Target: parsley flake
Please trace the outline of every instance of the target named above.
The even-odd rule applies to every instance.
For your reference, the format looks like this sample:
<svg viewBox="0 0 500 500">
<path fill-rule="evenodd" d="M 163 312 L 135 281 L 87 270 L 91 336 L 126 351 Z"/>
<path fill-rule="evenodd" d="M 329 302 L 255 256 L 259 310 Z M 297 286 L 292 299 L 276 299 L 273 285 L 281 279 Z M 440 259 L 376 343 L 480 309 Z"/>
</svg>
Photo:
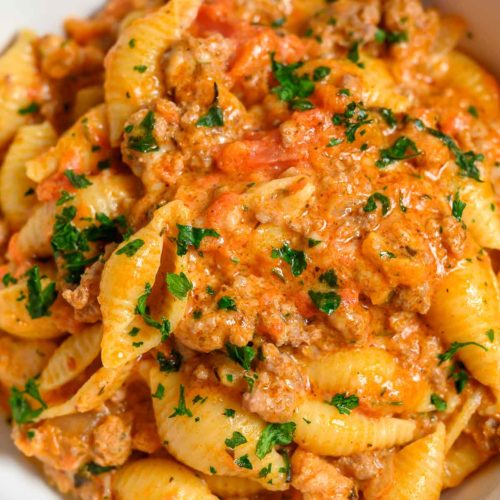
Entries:
<svg viewBox="0 0 500 500">
<path fill-rule="evenodd" d="M 180 388 L 180 392 L 178 406 L 174 408 L 174 412 L 169 416 L 169 418 L 173 418 L 177 416 L 183 416 L 192 417 L 193 415 L 191 411 L 186 407 L 184 391 L 185 390 L 183 385 L 181 383 Z"/>
<path fill-rule="evenodd" d="M 64 174 L 70 182 L 72 186 L 78 189 L 83 189 L 89 187 L 93 183 L 83 174 L 77 174 L 71 170 L 64 170 Z"/>
<path fill-rule="evenodd" d="M 327 315 L 331 315 L 340 305 L 341 301 L 341 297 L 335 292 L 322 292 L 310 290 L 308 292 L 309 296 L 314 305 L 321 311 L 327 314 Z"/>
<path fill-rule="evenodd" d="M 452 214 L 455 219 L 460 222 L 462 219 L 463 212 L 466 206 L 466 203 L 460 200 L 459 196 L 459 192 L 457 191 L 454 196 L 452 203 Z"/>
<path fill-rule="evenodd" d="M 290 265 L 293 276 L 298 276 L 307 268 L 306 256 L 303 251 L 293 249 L 289 247 L 288 243 L 284 243 L 280 249 L 272 249 L 271 255 L 273 259 L 280 259 L 284 261 Z"/>
<path fill-rule="evenodd" d="M 437 394 L 433 393 L 430 398 L 431 404 L 435 407 L 437 411 L 443 412 L 447 409 L 447 405 L 446 401 Z"/>
<path fill-rule="evenodd" d="M 206 114 L 199 118 L 195 125 L 198 127 L 211 127 L 224 126 L 224 118 L 223 111 L 219 104 L 219 92 L 218 88 L 217 83 L 214 82 L 214 97 L 211 105 Z"/>
<path fill-rule="evenodd" d="M 161 400 L 163 399 L 165 392 L 165 388 L 160 382 L 157 387 L 156 392 L 151 396 L 154 398 Z"/>
<path fill-rule="evenodd" d="M 249 459 L 248 454 L 245 454 L 240 457 L 233 462 L 241 468 L 243 468 L 251 470 L 253 469 L 253 466 Z"/>
<path fill-rule="evenodd" d="M 14 277 L 13 277 L 11 273 L 6 273 L 2 278 L 2 282 L 5 287 L 9 286 L 9 284 L 15 284 L 19 281 Z"/>
<path fill-rule="evenodd" d="M 31 423 L 48 407 L 41 397 L 38 388 L 38 383 L 36 378 L 32 378 L 27 381 L 23 392 L 15 387 L 11 388 L 9 400 L 9 404 L 11 408 L 12 417 L 15 422 L 20 424 Z M 25 394 L 36 400 L 40 405 L 38 409 L 33 409 L 29 401 L 25 398 Z"/>
<path fill-rule="evenodd" d="M 329 402 L 326 403 L 336 408 L 340 414 L 350 415 L 351 411 L 359 406 L 359 398 L 355 395 L 347 396 L 347 393 L 336 393 Z"/>
<path fill-rule="evenodd" d="M 455 356 L 459 349 L 469 346 L 475 346 L 480 348 L 487 352 L 488 350 L 486 347 L 478 343 L 473 341 L 468 342 L 453 342 L 450 347 L 445 353 L 439 354 L 437 356 L 439 360 L 438 366 L 446 361 L 450 360 Z"/>
<path fill-rule="evenodd" d="M 169 373 L 178 372 L 180 369 L 182 362 L 182 355 L 177 350 L 172 350 L 170 356 L 171 357 L 167 357 L 161 352 L 157 352 L 156 358 L 161 372 Z"/>
<path fill-rule="evenodd" d="M 39 112 L 40 108 L 39 104 L 35 102 L 31 103 L 25 107 L 19 109 L 18 112 L 19 115 L 23 115 L 33 114 Z"/>
<path fill-rule="evenodd" d="M 237 311 L 237 307 L 236 303 L 234 299 L 228 296 L 222 296 L 217 303 L 217 309 L 221 310 L 236 311 Z"/>
<path fill-rule="evenodd" d="M 55 302 L 57 295 L 56 286 L 54 282 L 50 282 L 44 289 L 42 286 L 39 267 L 38 266 L 34 266 L 25 273 L 27 277 L 28 299 L 26 307 L 31 318 L 35 319 L 51 315 L 50 310 L 50 306 Z"/>
<path fill-rule="evenodd" d="M 385 216 L 389 211 L 391 207 L 390 201 L 388 197 L 378 192 L 376 192 L 369 197 L 363 209 L 364 212 L 372 212 L 376 210 L 377 206 L 377 200 L 381 204 L 382 208 L 382 215 Z"/>
<path fill-rule="evenodd" d="M 168 290 L 173 294 L 176 298 L 181 300 L 186 298 L 188 294 L 193 288 L 193 284 L 182 271 L 179 275 L 172 273 L 167 273 L 166 280 Z"/>
<path fill-rule="evenodd" d="M 258 458 L 263 459 L 266 455 L 270 453 L 275 445 L 287 445 L 292 442 L 296 427 L 295 422 L 287 422 L 285 423 L 273 423 L 266 426 L 259 439 L 256 446 L 256 454 Z"/>
<path fill-rule="evenodd" d="M 272 88 L 272 93 L 276 94 L 281 101 L 288 102 L 291 108 L 301 110 L 310 109 L 314 107 L 312 103 L 306 99 L 314 92 L 314 84 L 311 80 L 308 74 L 298 76 L 296 70 L 303 66 L 304 62 L 298 62 L 287 65 L 279 62 L 275 60 L 275 52 L 271 54 L 271 66 L 273 74 L 279 85 Z"/>
<path fill-rule="evenodd" d="M 237 431 L 234 431 L 231 438 L 227 438 L 225 441 L 225 444 L 228 448 L 233 449 L 239 446 L 248 442 L 244 435 Z"/>
<path fill-rule="evenodd" d="M 256 355 L 256 351 L 253 347 L 249 346 L 238 346 L 228 342 L 225 345 L 226 351 L 230 359 L 236 362 L 244 368 L 245 370 L 249 370 L 252 362 Z"/>
<path fill-rule="evenodd" d="M 139 125 L 139 133 L 136 135 L 129 135 L 127 146 L 131 149 L 143 153 L 149 153 L 158 151 L 160 149 L 153 134 L 155 123 L 156 122 L 154 112 L 149 110 L 142 121 Z M 128 133 L 132 132 L 134 126 L 130 125 L 124 129 Z"/>
<path fill-rule="evenodd" d="M 118 255 L 125 255 L 129 257 L 132 257 L 144 244 L 144 240 L 140 239 L 136 239 L 131 241 L 126 244 L 115 253 Z"/>
<path fill-rule="evenodd" d="M 189 246 L 193 246 L 195 249 L 199 249 L 202 240 L 206 237 L 220 238 L 220 234 L 213 229 L 209 229 L 177 224 L 178 231 L 177 242 L 177 255 L 182 256 L 186 254 Z"/>
<path fill-rule="evenodd" d="M 407 160 L 414 158 L 421 154 L 416 145 L 412 140 L 405 136 L 401 136 L 396 140 L 392 146 L 381 150 L 379 159 L 375 162 L 378 168 L 384 168 L 396 161 Z"/>
</svg>

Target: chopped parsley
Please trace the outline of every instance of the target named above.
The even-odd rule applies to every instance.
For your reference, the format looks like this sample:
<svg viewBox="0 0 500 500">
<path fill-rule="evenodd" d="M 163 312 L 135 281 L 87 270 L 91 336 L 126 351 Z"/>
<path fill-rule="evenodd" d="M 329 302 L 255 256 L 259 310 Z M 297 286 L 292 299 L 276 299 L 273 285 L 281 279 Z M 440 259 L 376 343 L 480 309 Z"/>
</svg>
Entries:
<svg viewBox="0 0 500 500">
<path fill-rule="evenodd" d="M 381 258 L 392 259 L 396 258 L 396 256 L 393 252 L 387 251 L 381 251 L 379 254 L 379 255 Z"/>
<path fill-rule="evenodd" d="M 327 142 L 327 147 L 333 147 L 342 143 L 343 141 L 343 139 L 339 138 L 332 137 L 331 139 L 330 137 L 328 144 Z"/>
<path fill-rule="evenodd" d="M 75 197 L 75 195 L 73 195 L 64 190 L 63 190 L 59 198 L 56 203 L 56 206 L 60 206 L 70 201 L 72 201 Z"/>
<path fill-rule="evenodd" d="M 495 337 L 495 333 L 493 329 L 488 329 L 485 334 L 490 342 L 494 342 Z"/>
<path fill-rule="evenodd" d="M 100 475 L 104 473 L 110 472 L 116 468 L 115 466 L 101 466 L 97 464 L 94 462 L 90 462 L 85 465 L 85 467 L 89 473 L 96 476 L 96 475 Z"/>
<path fill-rule="evenodd" d="M 9 286 L 9 284 L 15 284 L 19 281 L 17 279 L 13 277 L 11 273 L 6 273 L 2 278 L 2 282 L 5 287 Z"/>
<path fill-rule="evenodd" d="M 330 68 L 326 66 L 319 66 L 314 69 L 313 74 L 313 80 L 314 82 L 318 82 L 322 80 L 328 76 L 331 72 L 331 68 Z"/>
<path fill-rule="evenodd" d="M 211 105 L 206 114 L 199 118 L 195 125 L 198 127 L 211 127 L 224 126 L 224 118 L 223 111 L 219 104 L 219 92 L 218 88 L 217 83 L 214 82 L 214 97 Z"/>
<path fill-rule="evenodd" d="M 274 51 L 271 55 L 271 66 L 273 74 L 279 85 L 272 88 L 272 93 L 276 94 L 281 101 L 288 102 L 291 108 L 299 110 L 311 109 L 314 105 L 307 99 L 314 91 L 314 84 L 311 80 L 309 74 L 299 75 L 295 71 L 303 66 L 304 62 L 298 62 L 287 65 L 276 61 Z"/>
<path fill-rule="evenodd" d="M 24 390 L 22 391 L 14 387 L 11 388 L 9 400 L 9 404 L 11 408 L 13 420 L 17 423 L 22 424 L 33 422 L 42 412 L 42 411 L 48 407 L 41 397 L 38 388 L 38 383 L 36 378 L 31 378 L 26 383 Z M 33 409 L 29 401 L 24 397 L 27 395 L 34 399 L 40 404 L 40 408 Z"/>
<path fill-rule="evenodd" d="M 288 451 L 285 449 L 278 452 L 282 455 L 284 462 L 285 466 L 280 468 L 279 467 L 279 472 L 285 475 L 285 479 L 287 483 L 291 482 L 292 475 L 292 471 L 290 459 Z"/>
<path fill-rule="evenodd" d="M 439 360 L 438 366 L 446 361 L 450 360 L 455 356 L 459 349 L 469 346 L 475 346 L 480 348 L 487 352 L 488 350 L 486 347 L 478 343 L 473 341 L 468 342 L 453 342 L 450 347 L 445 353 L 439 354 L 437 356 Z"/>
<path fill-rule="evenodd" d="M 64 174 L 70 182 L 72 186 L 78 189 L 83 189 L 89 187 L 93 183 L 83 174 L 77 174 L 71 170 L 64 170 Z"/>
<path fill-rule="evenodd" d="M 131 40 L 130 38 L 128 44 L 130 48 L 135 48 L 136 46 L 136 40 L 135 38 L 131 38 Z"/>
<path fill-rule="evenodd" d="M 126 255 L 127 257 L 131 257 L 136 254 L 137 250 L 143 246 L 144 244 L 144 240 L 139 239 L 130 241 L 116 252 L 116 255 Z"/>
<path fill-rule="evenodd" d="M 405 31 L 398 32 L 394 31 L 388 31 L 381 29 L 377 29 L 375 35 L 375 41 L 381 44 L 385 42 L 392 44 L 406 42 L 408 41 L 408 33 Z"/>
<path fill-rule="evenodd" d="M 129 336 L 134 337 L 138 335 L 140 331 L 141 330 L 137 327 L 133 327 L 128 333 Z"/>
<path fill-rule="evenodd" d="M 270 453 L 275 445 L 287 445 L 292 442 L 296 427 L 295 422 L 287 422 L 285 423 L 273 423 L 266 426 L 259 439 L 256 446 L 256 454 L 258 458 L 263 459 L 266 455 Z"/>
<path fill-rule="evenodd" d="M 231 438 L 227 438 L 225 441 L 225 444 L 228 448 L 233 449 L 239 446 L 248 442 L 244 435 L 237 431 L 234 431 Z"/>
<path fill-rule="evenodd" d="M 473 117 L 478 118 L 479 118 L 479 114 L 478 111 L 476 107 L 472 105 L 470 105 L 467 109 L 467 110 Z"/>
<path fill-rule="evenodd" d="M 280 259 L 284 261 L 290 265 L 293 276 L 298 276 L 307 268 L 306 256 L 303 251 L 293 249 L 289 247 L 288 243 L 284 243 L 280 249 L 272 249 L 271 255 L 273 259 Z"/>
<path fill-rule="evenodd" d="M 466 203 L 460 200 L 459 196 L 459 192 L 457 191 L 454 196 L 453 198 L 452 205 L 452 214 L 455 219 L 460 222 L 462 219 L 463 212 L 466 206 Z"/>
<path fill-rule="evenodd" d="M 350 415 L 351 411 L 359 406 L 359 398 L 355 395 L 347 396 L 347 393 L 337 393 L 332 397 L 330 401 L 327 401 L 327 404 L 333 406 L 337 409 L 340 414 Z"/>
<path fill-rule="evenodd" d="M 177 350 L 172 350 L 170 355 L 171 356 L 167 358 L 162 352 L 157 352 L 156 358 L 161 372 L 171 373 L 179 371 L 182 363 L 182 355 Z"/>
<path fill-rule="evenodd" d="M 360 127 L 369 124 L 372 120 L 368 119 L 368 113 L 361 102 L 357 103 L 353 101 L 348 104 L 344 113 L 336 113 L 331 120 L 334 125 L 341 125 L 345 126 L 345 135 L 348 142 L 351 143 L 355 141 L 356 137 L 356 133 Z"/>
<path fill-rule="evenodd" d="M 140 133 L 136 135 L 130 135 L 128 139 L 128 147 L 133 150 L 143 153 L 157 152 L 160 149 L 153 134 L 155 123 L 156 122 L 154 112 L 149 110 L 142 121 L 139 125 L 139 129 Z M 132 132 L 133 126 L 130 125 L 124 129 L 128 133 Z"/>
<path fill-rule="evenodd" d="M 321 240 L 317 240 L 312 238 L 309 238 L 308 241 L 308 246 L 309 248 L 313 248 L 320 244 L 322 242 Z"/>
<path fill-rule="evenodd" d="M 208 398 L 208 396 L 204 397 L 204 398 L 198 394 L 193 398 L 192 403 L 195 404 L 199 403 L 201 404 L 205 403 L 205 402 Z"/>
<path fill-rule="evenodd" d="M 133 67 L 134 71 L 136 71 L 141 74 L 146 72 L 148 67 L 144 65 L 137 65 Z"/>
<path fill-rule="evenodd" d="M 260 478 L 264 478 L 271 473 L 272 465 L 272 463 L 269 463 L 267 466 L 262 468 L 259 472 L 258 477 Z"/>
<path fill-rule="evenodd" d="M 18 114 L 24 116 L 24 115 L 33 114 L 39 112 L 40 108 L 39 104 L 35 102 L 31 103 L 25 107 L 21 108 L 18 110 Z"/>
<path fill-rule="evenodd" d="M 467 372 L 463 363 L 458 361 L 452 364 L 449 374 L 448 378 L 454 379 L 455 388 L 458 394 L 462 393 L 469 380 L 469 376 Z"/>
<path fill-rule="evenodd" d="M 181 383 L 180 388 L 180 392 L 178 406 L 174 408 L 174 412 L 169 416 L 169 418 L 173 418 L 177 416 L 183 416 L 192 417 L 193 415 L 191 411 L 186 407 L 184 391 L 185 390 L 183 385 Z"/>
<path fill-rule="evenodd" d="M 144 342 L 142 341 L 138 341 L 140 342 L 133 342 L 132 345 L 134 348 L 140 348 L 143 344 L 144 346 Z"/>
<path fill-rule="evenodd" d="M 228 341 L 225 346 L 228 357 L 242 366 L 245 370 L 249 370 L 251 368 L 251 364 L 256 355 L 256 350 L 252 347 L 247 345 L 241 347 L 233 344 Z"/>
<path fill-rule="evenodd" d="M 248 454 L 245 454 L 240 457 L 234 461 L 235 464 L 241 468 L 243 468 L 251 470 L 253 469 L 253 466 L 249 459 Z"/>
<path fill-rule="evenodd" d="M 397 125 L 397 120 L 393 113 L 391 109 L 387 108 L 381 108 L 380 107 L 379 112 L 382 117 L 387 125 L 392 129 L 396 127 Z"/>
<path fill-rule="evenodd" d="M 271 22 L 271 27 L 276 28 L 282 27 L 285 23 L 286 21 L 286 17 L 281 17 L 283 18 L 279 18 Z"/>
<path fill-rule="evenodd" d="M 221 310 L 236 311 L 237 311 L 237 307 L 236 303 L 234 299 L 228 296 L 222 296 L 217 303 L 217 309 Z"/>
<path fill-rule="evenodd" d="M 27 189 L 24 194 L 25 197 L 30 196 L 35 194 L 35 189 L 31 187 Z"/>
<path fill-rule="evenodd" d="M 202 240 L 206 237 L 211 237 L 218 238 L 221 236 L 213 229 L 209 229 L 177 224 L 178 231 L 177 242 L 177 255 L 182 256 L 186 254 L 189 246 L 193 246 L 195 249 L 199 249 Z"/>
<path fill-rule="evenodd" d="M 322 292 L 310 290 L 308 292 L 309 296 L 314 305 L 321 311 L 327 314 L 327 315 L 331 315 L 340 305 L 341 301 L 341 297 L 335 292 Z"/>
<path fill-rule="evenodd" d="M 223 414 L 223 415 L 229 418 L 230 418 L 234 417 L 236 412 L 234 411 L 236 410 L 232 409 L 226 408 Z"/>
<path fill-rule="evenodd" d="M 211 474 L 215 474 L 217 473 L 216 469 L 212 466 L 211 467 L 210 465 L 209 470 Z"/>
<path fill-rule="evenodd" d="M 159 329 L 161 336 L 162 342 L 166 340 L 170 333 L 170 321 L 162 317 L 161 322 L 154 320 L 150 314 L 149 308 L 147 305 L 147 301 L 149 297 L 152 292 L 152 288 L 150 284 L 146 283 L 144 292 L 139 298 L 137 302 L 135 310 L 135 314 L 140 315 L 146 324 L 153 328 Z"/>
<path fill-rule="evenodd" d="M 454 140 L 449 136 L 438 130 L 427 127 L 426 129 L 428 133 L 442 141 L 455 156 L 455 160 L 461 172 L 461 175 L 471 178 L 481 183 L 480 172 L 475 162 L 484 160 L 484 155 L 480 154 L 476 154 L 472 151 L 462 152 Z"/>
<path fill-rule="evenodd" d="M 376 162 L 376 166 L 379 168 L 384 168 L 396 161 L 412 159 L 421 154 L 416 145 L 412 140 L 405 136 L 401 136 L 396 140 L 392 146 L 381 150 L 379 158 Z"/>
<path fill-rule="evenodd" d="M 55 301 L 57 297 L 56 284 L 51 281 L 44 289 L 42 286 L 39 267 L 38 266 L 34 266 L 26 272 L 27 279 L 28 299 L 26 307 L 31 318 L 35 319 L 51 315 L 50 311 L 50 307 Z"/>
<path fill-rule="evenodd" d="M 166 280 L 168 290 L 173 294 L 176 298 L 181 300 L 186 298 L 188 293 L 193 289 L 193 284 L 182 271 L 179 275 L 172 273 L 167 273 Z"/>
<path fill-rule="evenodd" d="M 331 269 L 323 273 L 319 276 L 319 282 L 327 284 L 328 286 L 332 288 L 336 288 L 338 285 L 338 279 L 335 270 Z"/>
<path fill-rule="evenodd" d="M 157 387 L 156 392 L 151 396 L 154 398 L 161 400 L 163 399 L 165 392 L 165 388 L 160 382 Z"/>
<path fill-rule="evenodd" d="M 381 205 L 382 209 L 382 215 L 385 216 L 389 211 L 391 207 L 390 201 L 388 197 L 378 192 L 376 192 L 369 197 L 363 209 L 364 212 L 372 212 L 376 210 L 378 201 Z"/>
<path fill-rule="evenodd" d="M 433 393 L 430 398 L 431 404 L 435 407 L 437 411 L 443 412 L 447 409 L 447 405 L 446 401 L 437 394 Z"/>
<path fill-rule="evenodd" d="M 351 46 L 348 51 L 347 55 L 347 59 L 348 59 L 359 67 L 364 69 L 364 64 L 360 62 L 359 47 L 359 41 L 355 41 Z"/>
</svg>

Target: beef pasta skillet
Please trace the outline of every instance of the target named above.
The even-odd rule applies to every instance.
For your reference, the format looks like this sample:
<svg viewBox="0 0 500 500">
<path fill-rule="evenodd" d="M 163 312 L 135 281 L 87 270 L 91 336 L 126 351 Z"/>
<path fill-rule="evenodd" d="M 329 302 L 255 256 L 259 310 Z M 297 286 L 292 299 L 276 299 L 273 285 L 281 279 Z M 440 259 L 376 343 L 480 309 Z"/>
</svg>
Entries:
<svg viewBox="0 0 500 500">
<path fill-rule="evenodd" d="M 0 401 L 10 416 L 13 441 L 24 455 L 34 458 L 61 493 L 83 500 L 259 498 L 278 499 L 438 499 L 442 490 L 456 486 L 500 450 L 500 318 L 497 270 L 500 263 L 500 177 L 499 94 L 496 80 L 454 46 L 467 31 L 463 20 L 424 9 L 418 0 L 169 0 L 111 0 L 92 19 L 65 21 L 66 37 L 22 31 L 0 59 L 1 243 L 0 334 Z"/>
</svg>

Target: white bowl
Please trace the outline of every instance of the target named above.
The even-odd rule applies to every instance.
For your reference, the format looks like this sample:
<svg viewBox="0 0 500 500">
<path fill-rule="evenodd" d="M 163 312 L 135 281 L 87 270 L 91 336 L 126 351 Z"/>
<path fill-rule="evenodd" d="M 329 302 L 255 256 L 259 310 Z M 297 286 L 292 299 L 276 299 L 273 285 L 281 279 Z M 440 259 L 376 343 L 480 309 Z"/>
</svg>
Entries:
<svg viewBox="0 0 500 500">
<path fill-rule="evenodd" d="M 60 32 L 63 19 L 69 16 L 87 16 L 104 3 L 104 0 L 2 0 L 0 19 L 0 50 L 20 28 L 34 28 L 40 33 L 53 32 Z M 463 48 L 469 52 L 500 78 L 500 59 L 498 55 L 500 44 L 500 30 L 497 23 L 500 18 L 500 0 L 436 0 L 425 2 L 431 5 L 436 5 L 445 12 L 461 14 L 468 22 L 472 38 L 464 41 Z M 29 463 L 15 448 L 11 442 L 8 427 L 0 421 L 0 500 L 22 500 L 26 499 L 45 500 L 57 500 L 61 498 L 55 491 L 48 486 L 33 464 Z M 471 477 L 461 486 L 443 495 L 443 500 L 500 500 L 500 460 L 495 460 Z"/>
</svg>

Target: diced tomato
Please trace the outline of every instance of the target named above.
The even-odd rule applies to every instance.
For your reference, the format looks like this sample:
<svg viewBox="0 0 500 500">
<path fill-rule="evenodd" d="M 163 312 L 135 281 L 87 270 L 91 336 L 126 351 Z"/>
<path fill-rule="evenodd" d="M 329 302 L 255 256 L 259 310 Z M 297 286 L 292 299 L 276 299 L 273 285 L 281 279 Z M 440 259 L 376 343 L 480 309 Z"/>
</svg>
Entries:
<svg viewBox="0 0 500 500">
<path fill-rule="evenodd" d="M 62 190 L 70 191 L 73 189 L 69 181 L 66 176 L 62 173 L 56 173 L 43 181 L 37 186 L 36 191 L 37 196 L 40 201 L 52 201 L 58 199 Z"/>
<path fill-rule="evenodd" d="M 299 291 L 294 298 L 294 302 L 299 312 L 303 317 L 307 318 L 311 318 L 317 315 L 318 311 L 312 302 L 307 292 L 303 291 Z"/>
<path fill-rule="evenodd" d="M 249 138 L 233 142 L 224 146 L 221 150 L 217 159 L 217 164 L 218 168 L 226 173 L 236 176 L 248 177 L 250 179 L 257 180 L 279 174 L 302 159 L 304 159 L 300 151 L 287 149 L 283 146 L 279 131 L 255 134 Z"/>
</svg>

